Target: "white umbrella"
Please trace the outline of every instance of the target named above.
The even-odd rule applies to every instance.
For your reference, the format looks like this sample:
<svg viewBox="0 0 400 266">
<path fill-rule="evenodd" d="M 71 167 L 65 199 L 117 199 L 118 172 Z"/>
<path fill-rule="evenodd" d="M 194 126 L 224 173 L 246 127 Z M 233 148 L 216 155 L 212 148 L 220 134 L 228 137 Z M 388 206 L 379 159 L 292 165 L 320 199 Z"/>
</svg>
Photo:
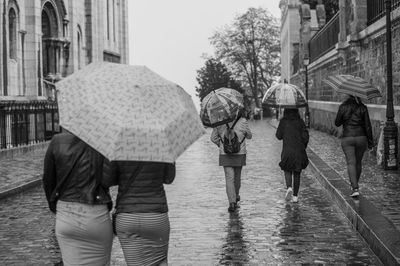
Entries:
<svg viewBox="0 0 400 266">
<path fill-rule="evenodd" d="M 262 102 L 268 106 L 272 107 L 283 108 L 290 108 L 307 107 L 307 101 L 303 92 L 296 86 L 292 84 L 284 83 L 279 83 L 269 88 L 266 92 L 263 98 Z"/>
<path fill-rule="evenodd" d="M 103 62 L 91 64 L 69 76 L 56 84 L 60 119 L 60 125 L 77 136 L 111 160 L 124 160 L 172 162 L 205 132 L 190 95 L 183 90 L 180 86 L 163 78 L 144 66 L 133 66 Z"/>
</svg>

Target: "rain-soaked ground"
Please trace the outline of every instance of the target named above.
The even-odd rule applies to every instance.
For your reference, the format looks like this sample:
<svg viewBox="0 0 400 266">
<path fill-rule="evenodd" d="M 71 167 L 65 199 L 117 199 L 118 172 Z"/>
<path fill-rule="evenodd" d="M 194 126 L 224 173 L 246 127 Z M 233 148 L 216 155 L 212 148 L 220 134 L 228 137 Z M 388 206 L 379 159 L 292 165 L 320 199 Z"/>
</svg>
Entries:
<svg viewBox="0 0 400 266">
<path fill-rule="evenodd" d="M 171 232 L 169 250 L 169 265 L 294 265 L 298 264 L 371 265 L 380 265 L 379 261 L 358 234 L 349 224 L 344 216 L 329 199 L 310 171 L 306 170 L 302 175 L 299 203 L 292 203 L 284 200 L 285 191 L 283 174 L 278 165 L 282 143 L 275 139 L 275 129 L 264 121 L 250 122 L 253 133 L 253 140 L 248 141 L 248 164 L 243 170 L 240 208 L 233 214 L 227 212 L 228 204 L 225 191 L 225 183 L 222 167 L 218 166 L 218 149 L 209 140 L 210 131 L 188 149 L 177 161 L 177 175 L 174 183 L 166 187 L 170 210 Z M 54 235 L 54 218 L 47 209 L 42 189 L 38 187 L 22 194 L 0 201 L 0 265 L 53 265 L 61 260 Z M 112 265 L 125 265 L 121 250 L 115 238 L 112 257 Z"/>
</svg>

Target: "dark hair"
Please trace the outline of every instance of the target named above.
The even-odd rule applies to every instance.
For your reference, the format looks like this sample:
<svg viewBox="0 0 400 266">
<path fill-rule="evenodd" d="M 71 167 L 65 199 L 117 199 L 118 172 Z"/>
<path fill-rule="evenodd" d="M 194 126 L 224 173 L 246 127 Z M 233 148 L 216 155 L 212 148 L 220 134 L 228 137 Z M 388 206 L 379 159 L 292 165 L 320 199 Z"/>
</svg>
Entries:
<svg viewBox="0 0 400 266">
<path fill-rule="evenodd" d="M 300 116 L 298 108 L 285 108 L 284 110 L 283 117 L 287 117 Z"/>
</svg>

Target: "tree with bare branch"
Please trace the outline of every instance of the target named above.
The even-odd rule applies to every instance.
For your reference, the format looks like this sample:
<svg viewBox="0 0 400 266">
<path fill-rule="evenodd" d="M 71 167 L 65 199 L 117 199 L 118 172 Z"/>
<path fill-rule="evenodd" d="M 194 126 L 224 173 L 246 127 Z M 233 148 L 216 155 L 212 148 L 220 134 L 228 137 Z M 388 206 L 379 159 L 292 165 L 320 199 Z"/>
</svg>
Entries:
<svg viewBox="0 0 400 266">
<path fill-rule="evenodd" d="M 215 49 L 215 54 L 217 59 L 221 60 L 241 83 L 249 89 L 250 96 L 254 99 L 255 106 L 261 108 L 261 103 L 260 99 L 265 91 L 280 74 L 280 40 L 279 29 L 277 19 L 270 14 L 267 9 L 259 8 L 249 8 L 245 13 L 236 17 L 232 24 L 224 27 L 214 33 L 210 40 Z"/>
</svg>

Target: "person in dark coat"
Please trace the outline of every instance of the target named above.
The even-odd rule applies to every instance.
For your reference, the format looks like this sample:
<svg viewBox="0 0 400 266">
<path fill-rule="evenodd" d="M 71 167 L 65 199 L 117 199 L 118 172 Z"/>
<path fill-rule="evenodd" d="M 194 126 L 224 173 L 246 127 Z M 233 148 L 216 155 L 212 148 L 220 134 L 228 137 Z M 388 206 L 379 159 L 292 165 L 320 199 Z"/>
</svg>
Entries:
<svg viewBox="0 0 400 266">
<path fill-rule="evenodd" d="M 300 183 L 300 177 L 301 171 L 307 167 L 309 161 L 307 156 L 306 149 L 309 139 L 309 134 L 304 122 L 300 116 L 297 108 L 289 109 L 290 108 L 285 108 L 282 119 L 280 121 L 276 133 L 276 138 L 283 141 L 283 146 L 281 156 L 281 161 L 279 165 L 284 172 L 287 190 L 286 195 L 287 200 L 293 193 L 292 202 L 298 202 L 298 194 Z M 293 181 L 293 189 L 292 186 L 292 179 Z"/>
<path fill-rule="evenodd" d="M 351 183 L 352 191 L 350 196 L 355 197 L 359 196 L 359 188 L 358 184 L 362 169 L 362 158 L 367 148 L 372 149 L 374 145 L 373 140 L 371 124 L 367 107 L 364 105 L 358 97 L 350 96 L 340 106 L 335 121 L 335 125 L 338 127 L 343 126 L 343 132 L 341 142 L 342 148 L 346 158 L 348 174 Z"/>
</svg>

